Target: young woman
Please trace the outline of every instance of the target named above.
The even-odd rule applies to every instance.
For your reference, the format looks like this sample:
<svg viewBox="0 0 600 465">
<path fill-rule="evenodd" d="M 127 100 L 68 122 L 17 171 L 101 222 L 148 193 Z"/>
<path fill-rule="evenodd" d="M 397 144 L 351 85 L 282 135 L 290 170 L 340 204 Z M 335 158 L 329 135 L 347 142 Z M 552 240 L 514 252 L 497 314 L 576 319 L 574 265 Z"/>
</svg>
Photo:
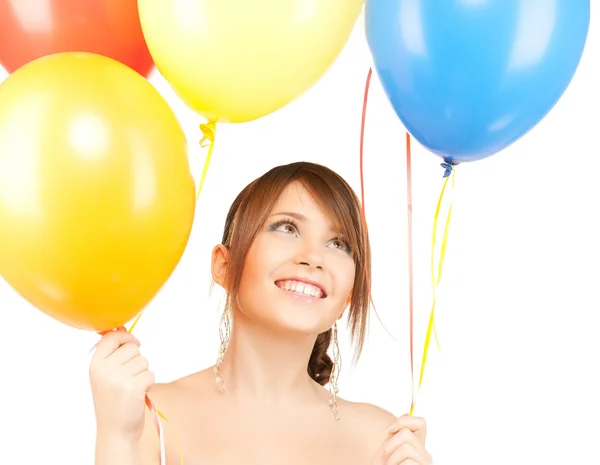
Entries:
<svg viewBox="0 0 600 465">
<path fill-rule="evenodd" d="M 431 465 L 431 458 L 425 447 L 425 421 L 408 415 L 398 418 L 373 405 L 348 402 L 337 396 L 338 353 L 337 322 L 347 314 L 358 355 L 365 337 L 369 304 L 370 252 L 367 232 L 363 226 L 359 202 L 349 185 L 336 173 L 320 165 L 302 162 L 276 167 L 248 185 L 236 198 L 227 216 L 222 241 L 212 252 L 212 274 L 214 281 L 228 292 L 221 324 L 221 345 L 215 366 L 167 384 L 156 384 L 135 337 L 123 330 L 112 331 L 101 338 L 91 363 L 90 375 L 97 422 L 96 465 L 158 465 L 160 453 L 158 435 L 154 420 L 144 403 L 146 393 L 168 420 L 164 428 L 166 464 L 179 464 L 180 451 L 185 465 Z M 333 360 L 327 353 L 331 349 Z"/>
</svg>

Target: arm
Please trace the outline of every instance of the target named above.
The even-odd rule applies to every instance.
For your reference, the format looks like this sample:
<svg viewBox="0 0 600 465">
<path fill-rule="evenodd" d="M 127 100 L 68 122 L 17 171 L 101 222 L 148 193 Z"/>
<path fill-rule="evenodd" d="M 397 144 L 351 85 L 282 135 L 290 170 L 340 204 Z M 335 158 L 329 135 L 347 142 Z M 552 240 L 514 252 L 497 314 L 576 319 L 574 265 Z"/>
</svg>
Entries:
<svg viewBox="0 0 600 465">
<path fill-rule="evenodd" d="M 160 448 L 158 432 L 157 433 L 153 417 L 149 411 L 146 411 L 144 429 L 141 437 L 139 441 L 132 440 L 121 437 L 117 437 L 107 432 L 98 431 L 96 438 L 95 465 L 160 465 Z"/>
<path fill-rule="evenodd" d="M 95 465 L 145 465 L 142 460 L 140 443 L 112 437 L 98 433 L 96 440 Z"/>
</svg>

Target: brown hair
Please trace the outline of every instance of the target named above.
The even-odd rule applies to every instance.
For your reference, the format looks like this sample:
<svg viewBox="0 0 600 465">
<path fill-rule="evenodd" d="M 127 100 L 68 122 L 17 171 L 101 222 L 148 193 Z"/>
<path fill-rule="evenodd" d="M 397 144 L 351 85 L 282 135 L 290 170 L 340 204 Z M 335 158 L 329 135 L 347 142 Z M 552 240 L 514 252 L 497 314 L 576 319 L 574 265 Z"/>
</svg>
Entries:
<svg viewBox="0 0 600 465">
<path fill-rule="evenodd" d="M 368 233 L 363 223 L 360 204 L 356 194 L 343 178 L 325 166 L 307 162 L 298 162 L 275 167 L 245 187 L 239 194 L 231 206 L 227 216 L 221 243 L 228 248 L 228 267 L 227 280 L 229 291 L 227 299 L 227 306 L 231 301 L 236 302 L 241 279 L 244 261 L 251 245 L 270 214 L 273 207 L 284 189 L 292 182 L 300 182 L 322 206 L 348 242 L 352 251 L 355 264 L 355 276 L 349 312 L 348 324 L 351 330 L 351 338 L 355 346 L 355 358 L 359 357 L 365 339 L 370 299 L 369 287 L 370 279 L 371 259 Z M 327 353 L 331 340 L 332 329 L 318 335 L 311 354 L 307 370 L 312 379 L 323 385 L 328 383 L 333 363 Z"/>
</svg>

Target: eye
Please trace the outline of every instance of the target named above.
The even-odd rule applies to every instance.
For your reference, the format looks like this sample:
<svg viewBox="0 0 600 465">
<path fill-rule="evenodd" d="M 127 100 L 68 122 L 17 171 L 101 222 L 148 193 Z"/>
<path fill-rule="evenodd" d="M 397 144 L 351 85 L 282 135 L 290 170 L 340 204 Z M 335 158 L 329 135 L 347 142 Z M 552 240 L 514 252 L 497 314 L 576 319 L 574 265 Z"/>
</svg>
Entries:
<svg viewBox="0 0 600 465">
<path fill-rule="evenodd" d="M 344 251 L 350 254 L 351 253 L 351 249 L 347 241 L 344 240 L 339 238 L 335 238 L 330 241 L 330 243 L 333 247 Z"/>
<path fill-rule="evenodd" d="M 282 220 L 275 223 L 269 226 L 269 232 L 275 232 L 275 231 L 287 234 L 298 235 L 298 227 L 296 223 L 292 220 L 286 219 L 287 220 Z"/>
</svg>

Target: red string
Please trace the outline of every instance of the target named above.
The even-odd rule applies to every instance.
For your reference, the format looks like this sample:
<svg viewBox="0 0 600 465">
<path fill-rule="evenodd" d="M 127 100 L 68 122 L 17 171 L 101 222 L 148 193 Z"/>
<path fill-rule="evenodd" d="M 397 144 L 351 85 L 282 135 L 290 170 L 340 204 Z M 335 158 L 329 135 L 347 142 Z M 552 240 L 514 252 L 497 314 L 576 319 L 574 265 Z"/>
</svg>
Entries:
<svg viewBox="0 0 600 465">
<path fill-rule="evenodd" d="M 363 104 L 361 124 L 360 145 L 360 172 L 361 194 L 361 208 L 363 227 L 366 234 L 367 228 L 365 206 L 364 183 L 364 171 L 363 167 L 364 155 L 364 136 L 366 120 L 366 114 L 370 84 L 372 74 L 372 70 L 370 67 L 366 80 Z M 367 288 L 371 305 L 377 318 L 389 335 L 389 333 L 383 324 L 379 316 L 374 303 L 371 292 L 371 286 L 368 270 L 365 266 L 365 270 L 367 278 Z"/>
<path fill-rule="evenodd" d="M 371 78 L 372 76 L 372 69 L 370 68 L 368 72 L 365 88 L 363 104 L 361 125 L 360 148 L 360 171 L 361 193 L 361 199 L 363 222 L 366 227 L 365 203 L 364 188 L 363 158 L 364 152 L 364 137 L 366 117 L 367 104 Z"/>
<path fill-rule="evenodd" d="M 148 396 L 146 394 L 145 399 L 145 403 L 147 407 L 151 413 L 153 417 L 155 425 L 160 436 L 160 429 L 159 416 L 157 411 L 154 405 Z"/>
<path fill-rule="evenodd" d="M 412 178 L 411 141 L 410 134 L 406 131 L 406 153 L 407 175 L 407 217 L 408 233 L 408 252 L 409 296 L 409 309 L 410 321 L 409 325 L 410 339 L 410 354 L 411 376 L 411 413 L 415 405 L 414 379 L 414 345 L 413 334 L 414 322 L 413 318 L 414 310 L 414 306 L 413 257 L 413 245 L 412 196 Z"/>
<path fill-rule="evenodd" d="M 412 386 L 412 390 L 411 413 L 415 402 L 414 393 L 414 345 L 413 330 L 414 324 L 413 320 L 414 308 L 413 260 L 413 238 L 412 215 L 412 176 L 410 134 L 407 131 L 406 136 L 407 176 L 407 191 L 408 229 L 408 254 L 409 276 L 409 302 L 410 322 L 409 326 L 410 342 L 410 358 Z M 361 125 L 360 148 L 360 172 L 361 194 L 361 206 L 363 225 L 366 231 L 365 195 L 364 190 L 364 137 L 368 97 L 372 73 L 372 69 L 370 68 L 367 76 L 364 95 Z M 371 296 L 370 298 L 376 315 L 381 323 Z M 371 286 L 369 280 L 367 284 L 369 295 L 371 295 Z"/>
</svg>

